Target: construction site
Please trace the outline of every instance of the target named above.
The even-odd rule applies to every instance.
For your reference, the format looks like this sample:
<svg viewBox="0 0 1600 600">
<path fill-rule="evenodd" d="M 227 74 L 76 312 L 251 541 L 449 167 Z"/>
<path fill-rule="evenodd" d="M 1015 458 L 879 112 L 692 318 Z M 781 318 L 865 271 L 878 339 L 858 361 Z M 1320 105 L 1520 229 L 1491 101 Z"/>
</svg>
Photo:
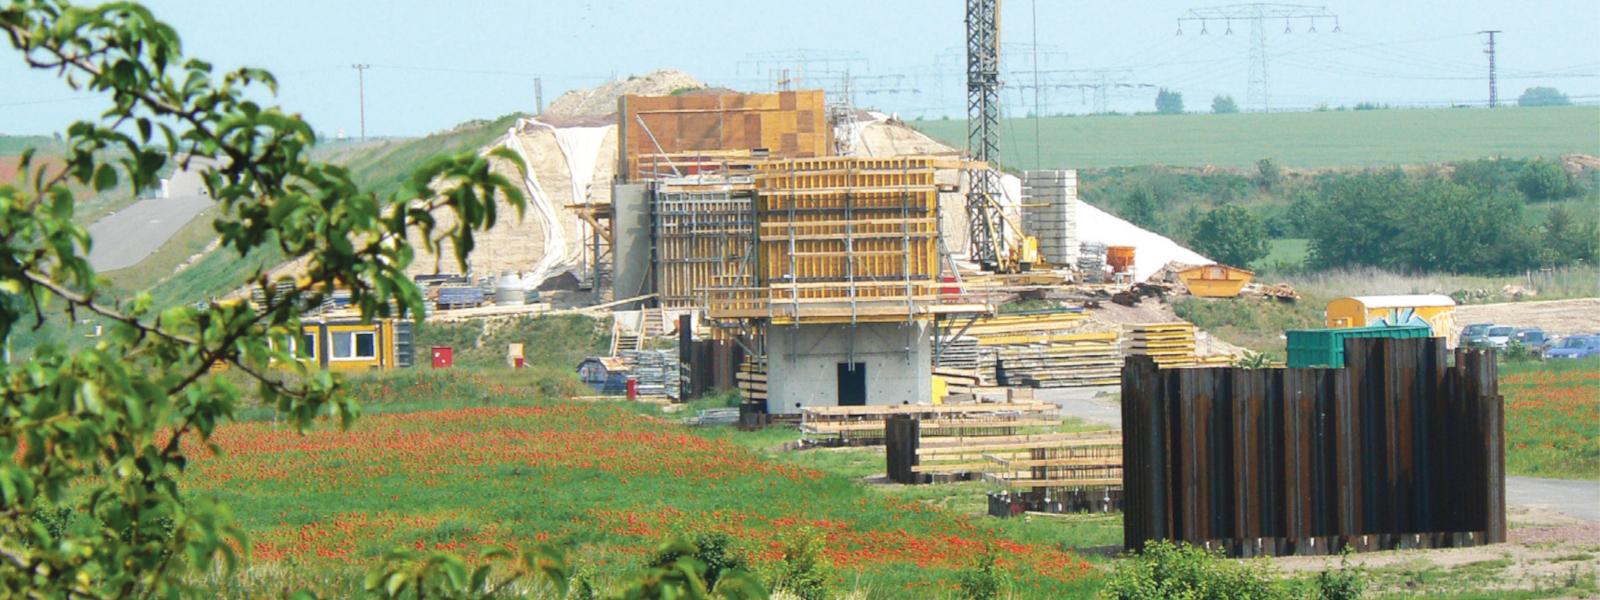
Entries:
<svg viewBox="0 0 1600 600">
<path fill-rule="evenodd" d="M 505 186 L 483 190 L 490 217 L 480 226 L 440 208 L 392 239 L 425 310 L 373 311 L 349 279 L 317 289 L 317 300 L 275 307 L 271 302 L 319 272 L 308 254 L 267 254 L 240 288 L 241 262 L 198 220 L 216 210 L 209 176 L 232 163 L 189 155 L 159 179 L 159 193 L 97 216 L 92 268 L 132 281 L 156 271 L 179 303 L 296 316 L 261 373 L 214 357 L 195 377 L 320 377 L 375 409 L 369 425 L 328 424 L 343 406 L 307 408 L 309 426 L 281 431 L 265 400 L 216 434 L 240 456 L 206 455 L 184 486 L 240 498 L 255 550 L 274 571 L 220 595 L 288 589 L 301 559 L 349 593 L 349 565 L 465 548 L 559 547 L 573 559 L 528 562 L 571 576 L 574 593 L 624 589 L 634 574 L 675 564 L 713 590 L 721 555 L 796 597 L 1155 597 L 1178 592 L 1126 592 L 1172 557 L 1281 583 L 1276 597 L 1338 597 L 1340 581 L 1371 581 L 1381 593 L 1594 592 L 1600 533 L 1592 416 L 1600 307 L 1589 280 L 1568 291 L 1563 278 L 1592 274 L 1582 245 L 1563 237 L 1538 248 L 1539 261 L 1576 247 L 1567 267 L 1518 265 L 1470 279 L 1418 240 L 1403 240 L 1436 272 L 1414 273 L 1331 244 L 1363 245 L 1366 231 L 1325 234 L 1308 221 L 1354 220 L 1384 189 L 1431 194 L 1441 214 L 1470 198 L 1488 206 L 1529 186 L 1500 159 L 1446 165 L 1283 169 L 1267 157 L 1224 168 L 1050 159 L 1038 145 L 1027 169 L 1001 91 L 1042 91 L 1036 30 L 1029 85 L 1003 66 L 1001 0 L 968 0 L 947 16 L 959 20 L 963 118 L 905 120 L 852 83 L 850 65 L 825 77 L 767 59 L 769 84 L 722 88 L 675 69 L 609 77 L 524 110 L 409 142 L 366 141 L 365 88 L 360 89 L 362 140 L 327 151 L 354 171 L 385 161 L 412 166 L 451 152 Z M 1562 211 L 1600 191 L 1600 159 L 1567 159 L 1571 189 L 1533 210 L 1570 237 L 1593 231 Z M 830 593 L 801 594 L 785 568 L 810 555 L 840 570 L 815 576 Z M 1181 27 L 1231 31 L 1243 8 L 1219 7 L 1179 18 Z M 445 185 L 430 180 L 384 199 L 402 213 Z M 979 594 L 968 588 L 994 572 L 1017 574 L 1011 593 Z M 1302 20 L 1338 18 L 1322 7 L 1247 5 Z M 1473 229 L 1449 248 L 1497 247 L 1510 237 Z M 82 345 L 104 339 L 100 321 L 67 323 Z M 1103 106 L 1115 76 L 1071 89 Z M 1104 139 L 1051 140 L 1080 160 Z M 226 291 L 174 284 L 185 271 Z M 1455 180 L 1483 180 L 1487 195 L 1467 195 Z M 409 180 L 367 173 L 361 188 Z M 185 253 L 176 270 L 147 266 Z M 1049 133 L 1032 113 L 1035 144 Z"/>
</svg>

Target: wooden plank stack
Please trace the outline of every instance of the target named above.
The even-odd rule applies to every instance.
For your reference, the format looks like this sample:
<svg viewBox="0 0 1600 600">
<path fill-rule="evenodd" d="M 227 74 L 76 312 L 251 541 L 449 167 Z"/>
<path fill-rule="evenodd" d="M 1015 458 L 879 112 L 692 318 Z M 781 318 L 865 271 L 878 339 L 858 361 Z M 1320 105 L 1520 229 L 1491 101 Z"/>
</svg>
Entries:
<svg viewBox="0 0 1600 600">
<path fill-rule="evenodd" d="M 1061 489 L 1105 489 L 1121 487 L 1122 467 L 1121 437 L 1118 431 L 1009 436 L 944 438 L 924 438 L 916 448 L 917 464 L 911 467 L 911 472 L 927 476 L 924 480 L 941 481 L 957 480 L 979 475 L 1006 488 L 1016 490 Z"/>
<path fill-rule="evenodd" d="M 1192 323 L 1182 322 L 1168 323 L 1126 325 L 1124 333 L 1124 349 L 1127 354 L 1149 356 L 1162 368 L 1193 366 L 1201 362 L 1196 355 L 1196 328 Z"/>
<path fill-rule="evenodd" d="M 937 343 L 944 347 L 939 355 L 935 367 L 940 368 L 975 371 L 979 368 L 980 361 L 978 340 L 974 337 L 966 335 L 951 338 L 941 336 Z"/>
<path fill-rule="evenodd" d="M 767 399 L 767 378 L 765 370 L 755 362 L 747 361 L 742 363 L 736 377 L 743 402 L 751 404 L 758 404 L 765 408 Z"/>
<path fill-rule="evenodd" d="M 882 445 L 885 435 L 885 422 L 890 416 L 905 415 L 920 419 L 922 437 L 959 437 L 1015 435 L 1025 428 L 1058 426 L 1060 422 L 1059 406 L 1049 403 L 1028 402 L 1024 403 L 982 403 L 927 405 L 897 405 L 810 407 L 802 409 L 800 428 L 807 442 L 820 445 Z"/>
<path fill-rule="evenodd" d="M 1085 330 L 1088 318 L 1080 311 L 1042 311 L 1008 314 L 981 319 L 968 328 L 964 335 L 977 341 L 979 353 L 978 368 L 984 385 L 998 385 L 997 364 L 1003 366 L 1008 386 L 1063 387 L 1110 385 L 1117 383 L 1122 355 L 1117 331 L 1094 332 Z"/>
</svg>

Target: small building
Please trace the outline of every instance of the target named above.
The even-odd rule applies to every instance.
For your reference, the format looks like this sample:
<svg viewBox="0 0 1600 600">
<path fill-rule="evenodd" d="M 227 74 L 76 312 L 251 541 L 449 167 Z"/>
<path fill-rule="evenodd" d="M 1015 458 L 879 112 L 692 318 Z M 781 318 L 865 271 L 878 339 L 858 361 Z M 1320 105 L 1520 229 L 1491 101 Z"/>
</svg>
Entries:
<svg viewBox="0 0 1600 600">
<path fill-rule="evenodd" d="M 414 362 L 414 346 L 411 321 L 395 319 L 380 319 L 367 324 L 355 319 L 306 320 L 302 322 L 302 334 L 294 349 L 295 354 L 325 370 L 339 372 L 382 370 L 411 367 Z"/>
<path fill-rule="evenodd" d="M 621 357 L 589 357 L 582 360 L 576 370 L 581 381 L 595 389 L 598 394 L 621 394 L 626 392 L 626 381 L 630 371 Z"/>
<path fill-rule="evenodd" d="M 1455 301 L 1447 296 L 1436 294 L 1417 295 L 1391 295 L 1346 297 L 1330 301 L 1326 310 L 1326 325 L 1331 328 L 1414 325 L 1425 325 L 1431 327 L 1432 337 L 1450 337 L 1454 326 Z"/>
</svg>

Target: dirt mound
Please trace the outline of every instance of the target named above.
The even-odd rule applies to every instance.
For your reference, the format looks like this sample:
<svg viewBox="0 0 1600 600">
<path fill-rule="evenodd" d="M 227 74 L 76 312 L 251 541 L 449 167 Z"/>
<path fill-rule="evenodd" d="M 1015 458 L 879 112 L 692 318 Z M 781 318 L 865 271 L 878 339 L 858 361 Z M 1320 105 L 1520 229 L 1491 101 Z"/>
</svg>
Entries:
<svg viewBox="0 0 1600 600">
<path fill-rule="evenodd" d="M 592 115 L 604 115 L 616 112 L 618 99 L 624 95 L 666 95 L 686 89 L 695 90 L 707 87 L 704 83 L 683 72 L 669 69 L 656 71 L 643 76 L 632 76 L 626 79 L 609 82 L 593 88 L 573 90 L 561 95 L 547 107 L 542 116 L 564 118 Z"/>
<path fill-rule="evenodd" d="M 1600 157 L 1583 154 L 1573 154 L 1562 157 L 1562 162 L 1565 169 L 1570 173 L 1577 176 L 1586 170 L 1600 170 Z"/>
</svg>

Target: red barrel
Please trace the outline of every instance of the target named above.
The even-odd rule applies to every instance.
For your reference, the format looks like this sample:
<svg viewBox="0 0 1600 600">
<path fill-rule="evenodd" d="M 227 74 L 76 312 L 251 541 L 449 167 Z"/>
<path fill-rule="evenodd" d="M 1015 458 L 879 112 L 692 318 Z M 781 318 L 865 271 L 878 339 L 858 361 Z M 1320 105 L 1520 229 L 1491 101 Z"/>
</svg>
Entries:
<svg viewBox="0 0 1600 600">
<path fill-rule="evenodd" d="M 432 348 L 432 368 L 448 368 L 453 366 L 453 349 L 450 347 L 437 346 Z"/>
<path fill-rule="evenodd" d="M 638 396 L 638 383 L 636 378 L 630 377 L 626 381 L 626 397 L 630 400 L 636 400 Z"/>
<path fill-rule="evenodd" d="M 513 359 L 514 364 L 514 368 L 519 369 L 523 368 L 525 364 L 525 358 L 521 356 L 518 356 Z"/>
</svg>

